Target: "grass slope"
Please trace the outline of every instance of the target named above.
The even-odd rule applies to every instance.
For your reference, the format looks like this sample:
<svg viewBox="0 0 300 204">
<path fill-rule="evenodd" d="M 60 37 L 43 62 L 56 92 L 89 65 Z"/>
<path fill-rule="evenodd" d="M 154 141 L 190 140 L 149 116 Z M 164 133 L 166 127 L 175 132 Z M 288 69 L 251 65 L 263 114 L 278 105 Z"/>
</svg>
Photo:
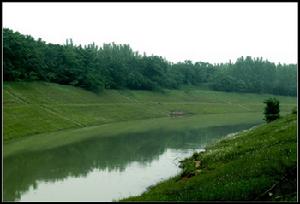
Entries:
<svg viewBox="0 0 300 204">
<path fill-rule="evenodd" d="M 144 91 L 114 90 L 107 90 L 99 94 L 92 93 L 76 87 L 43 82 L 4 82 L 3 87 L 3 108 L 4 142 L 33 135 L 58 131 L 63 130 L 114 123 L 131 120 L 140 120 L 158 118 L 167 118 L 169 113 L 176 110 L 183 111 L 192 115 L 201 115 L 229 113 L 249 113 L 252 118 L 255 113 L 257 120 L 262 118 L 263 105 L 262 101 L 273 95 L 266 95 L 218 92 L 207 90 L 200 90 L 193 88 L 186 88 L 182 90 L 167 90 L 163 93 Z M 296 105 L 296 97 L 288 97 L 276 96 L 281 103 L 281 113 L 288 112 Z"/>
<path fill-rule="evenodd" d="M 267 124 L 260 125 L 255 128 L 240 133 L 233 136 L 227 137 L 212 145 L 207 147 L 207 151 L 203 153 L 196 153 L 191 157 L 184 160 L 181 165 L 183 169 L 182 174 L 153 186 L 140 196 L 132 197 L 122 200 L 125 201 L 239 201 L 267 200 L 274 201 L 296 201 L 297 197 L 297 114 L 291 114 L 280 119 Z M 200 166 L 196 167 L 195 162 L 200 160 Z"/>
</svg>

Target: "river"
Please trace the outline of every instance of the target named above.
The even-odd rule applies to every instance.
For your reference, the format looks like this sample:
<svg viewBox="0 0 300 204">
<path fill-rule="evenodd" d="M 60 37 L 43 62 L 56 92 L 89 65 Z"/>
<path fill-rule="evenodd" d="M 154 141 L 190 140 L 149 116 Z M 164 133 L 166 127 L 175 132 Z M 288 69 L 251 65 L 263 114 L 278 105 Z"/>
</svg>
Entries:
<svg viewBox="0 0 300 204">
<path fill-rule="evenodd" d="M 125 197 L 142 194 L 148 187 L 168 178 L 176 175 L 180 172 L 179 161 L 186 157 L 190 156 L 196 151 L 204 151 L 206 146 L 214 142 L 228 134 L 234 132 L 249 128 L 256 124 L 239 124 L 241 125 L 221 126 L 193 129 L 185 129 L 178 131 L 173 131 L 156 130 L 144 133 L 124 134 L 114 137 L 95 137 L 82 142 L 75 143 L 43 151 L 24 152 L 4 158 L 3 163 L 4 201 L 114 201 Z"/>
</svg>

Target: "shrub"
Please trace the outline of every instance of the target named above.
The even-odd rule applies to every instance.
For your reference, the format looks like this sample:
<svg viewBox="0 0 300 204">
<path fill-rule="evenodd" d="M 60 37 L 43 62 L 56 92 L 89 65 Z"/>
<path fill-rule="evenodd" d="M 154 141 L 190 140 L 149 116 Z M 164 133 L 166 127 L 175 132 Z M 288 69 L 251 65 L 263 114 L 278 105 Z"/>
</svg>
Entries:
<svg viewBox="0 0 300 204">
<path fill-rule="evenodd" d="M 266 105 L 264 112 L 265 116 L 265 119 L 268 123 L 279 118 L 280 115 L 279 114 L 280 109 L 279 108 L 279 101 L 275 98 L 270 98 L 264 101 L 264 102 Z"/>
</svg>

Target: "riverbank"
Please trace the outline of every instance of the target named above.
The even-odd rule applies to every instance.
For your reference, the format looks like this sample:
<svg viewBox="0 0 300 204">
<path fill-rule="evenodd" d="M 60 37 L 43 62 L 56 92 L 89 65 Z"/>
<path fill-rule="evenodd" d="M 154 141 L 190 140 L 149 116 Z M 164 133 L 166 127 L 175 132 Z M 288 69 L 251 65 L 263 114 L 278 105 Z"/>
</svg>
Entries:
<svg viewBox="0 0 300 204">
<path fill-rule="evenodd" d="M 280 119 L 267 124 L 260 125 L 255 128 L 230 137 L 225 138 L 214 144 L 207 147 L 207 151 L 202 153 L 196 153 L 191 157 L 184 160 L 181 165 L 182 169 L 182 173 L 177 176 L 151 187 L 140 196 L 129 197 L 120 201 L 243 201 L 297 201 L 297 114 L 290 114 Z"/>
<path fill-rule="evenodd" d="M 3 87 L 3 137 L 4 143 L 23 138 L 30 137 L 34 135 L 52 133 L 68 130 L 73 130 L 95 126 L 106 125 L 122 122 L 155 119 L 169 120 L 171 114 L 175 112 L 185 113 L 182 117 L 200 116 L 204 118 L 206 115 L 217 114 L 229 115 L 234 114 L 256 115 L 257 120 L 261 120 L 264 105 L 262 101 L 274 95 L 264 94 L 232 93 L 208 90 L 197 87 L 188 87 L 177 90 L 164 90 L 164 92 L 121 90 L 105 90 L 98 94 L 93 93 L 74 86 L 42 82 L 4 82 Z M 280 102 L 281 115 L 289 111 L 296 105 L 296 97 L 275 96 Z"/>
</svg>

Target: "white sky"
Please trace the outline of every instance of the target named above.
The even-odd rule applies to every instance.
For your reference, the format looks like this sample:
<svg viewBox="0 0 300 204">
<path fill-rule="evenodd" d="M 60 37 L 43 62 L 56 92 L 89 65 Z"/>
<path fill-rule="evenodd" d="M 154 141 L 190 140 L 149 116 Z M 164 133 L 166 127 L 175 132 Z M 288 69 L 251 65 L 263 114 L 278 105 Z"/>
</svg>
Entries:
<svg viewBox="0 0 300 204">
<path fill-rule="evenodd" d="M 3 27 L 12 29 L 23 34 L 28 34 L 36 38 L 40 38 L 49 43 L 65 44 L 66 38 L 73 38 L 73 43 L 82 45 L 94 42 L 99 45 L 112 42 L 130 45 L 134 51 L 144 52 L 148 55 L 160 55 L 173 62 L 188 60 L 211 62 L 211 63 L 235 61 L 237 57 L 244 56 L 262 57 L 276 63 L 297 63 L 298 30 L 297 25 L 297 3 L 2 3 L 3 13 Z"/>
</svg>

